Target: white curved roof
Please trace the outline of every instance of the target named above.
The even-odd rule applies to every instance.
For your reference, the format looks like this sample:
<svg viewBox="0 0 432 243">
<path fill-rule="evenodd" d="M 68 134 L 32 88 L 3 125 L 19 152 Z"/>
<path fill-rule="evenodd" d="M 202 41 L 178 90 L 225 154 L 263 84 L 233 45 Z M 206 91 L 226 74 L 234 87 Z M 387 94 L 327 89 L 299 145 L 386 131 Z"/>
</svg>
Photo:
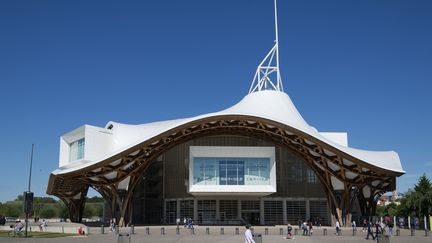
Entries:
<svg viewBox="0 0 432 243">
<path fill-rule="evenodd" d="M 213 116 L 230 115 L 242 115 L 258 117 L 274 121 L 291 127 L 301 131 L 353 157 L 377 167 L 396 172 L 404 173 L 398 154 L 393 151 L 369 151 L 357 149 L 341 145 L 323 136 L 314 128 L 308 125 L 296 108 L 287 94 L 281 91 L 267 90 L 254 92 L 247 95 L 239 102 L 233 106 L 227 109 L 218 112 L 205 114 L 190 118 L 171 120 L 138 125 L 130 125 L 113 122 L 109 122 L 106 127 L 113 125 L 112 131 L 113 133 L 112 150 L 101 160 L 69 165 L 53 172 L 55 174 L 62 174 L 77 170 L 97 163 L 162 133 L 171 129 L 196 120 Z"/>
</svg>

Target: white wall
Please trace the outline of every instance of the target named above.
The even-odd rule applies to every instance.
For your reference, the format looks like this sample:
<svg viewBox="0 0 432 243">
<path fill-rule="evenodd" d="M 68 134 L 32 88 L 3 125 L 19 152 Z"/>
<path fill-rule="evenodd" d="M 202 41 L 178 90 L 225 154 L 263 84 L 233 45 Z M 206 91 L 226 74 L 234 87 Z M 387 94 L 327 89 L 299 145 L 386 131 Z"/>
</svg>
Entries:
<svg viewBox="0 0 432 243">
<path fill-rule="evenodd" d="M 111 151 L 112 137 L 112 131 L 104 128 L 87 125 L 84 125 L 60 137 L 60 145 L 59 166 L 63 167 L 73 163 L 80 162 L 93 161 L 101 159 Z M 70 144 L 80 139 L 85 137 L 84 158 L 77 161 L 69 161 Z"/>
</svg>

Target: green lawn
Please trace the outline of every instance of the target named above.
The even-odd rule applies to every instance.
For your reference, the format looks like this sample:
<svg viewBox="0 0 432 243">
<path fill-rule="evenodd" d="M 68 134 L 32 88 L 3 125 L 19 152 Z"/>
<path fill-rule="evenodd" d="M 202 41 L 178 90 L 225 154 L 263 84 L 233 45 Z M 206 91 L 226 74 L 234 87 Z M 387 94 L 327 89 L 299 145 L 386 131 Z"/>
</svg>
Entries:
<svg viewBox="0 0 432 243">
<path fill-rule="evenodd" d="M 65 237 L 77 235 L 75 234 L 60 233 L 44 232 L 28 232 L 28 237 L 37 238 L 50 238 Z M 10 237 L 8 233 L 10 231 L 0 230 L 0 237 Z M 23 236 L 20 237 L 24 237 L 24 233 L 23 232 Z M 16 237 L 18 237 L 17 235 Z"/>
</svg>

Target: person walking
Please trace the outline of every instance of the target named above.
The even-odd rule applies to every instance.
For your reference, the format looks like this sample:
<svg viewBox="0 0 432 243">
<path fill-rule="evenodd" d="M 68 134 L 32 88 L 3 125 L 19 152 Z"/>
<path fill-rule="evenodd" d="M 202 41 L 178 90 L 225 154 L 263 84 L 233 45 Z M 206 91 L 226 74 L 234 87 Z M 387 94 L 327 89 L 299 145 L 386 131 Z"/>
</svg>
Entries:
<svg viewBox="0 0 432 243">
<path fill-rule="evenodd" d="M 336 226 L 336 235 L 338 235 L 339 237 L 340 233 L 340 224 L 338 220 L 336 222 L 335 228 Z"/>
<path fill-rule="evenodd" d="M 250 229 L 251 225 L 250 224 L 246 224 L 248 225 L 245 225 L 246 230 L 245 233 L 245 243 L 255 243 L 255 240 L 254 242 L 253 237 Z"/>
<path fill-rule="evenodd" d="M 287 229 L 287 235 L 286 239 L 293 239 L 292 231 L 292 227 L 291 224 L 288 224 Z"/>
<path fill-rule="evenodd" d="M 369 235 L 372 236 L 372 240 L 376 239 L 375 238 L 372 231 L 372 226 L 370 222 L 371 221 L 367 221 L 366 223 L 367 227 L 367 235 L 365 239 L 367 240 L 369 239 Z"/>
<path fill-rule="evenodd" d="M 312 236 L 313 232 L 313 225 L 312 221 L 309 221 L 309 225 L 308 223 L 309 229 L 309 236 Z"/>
</svg>

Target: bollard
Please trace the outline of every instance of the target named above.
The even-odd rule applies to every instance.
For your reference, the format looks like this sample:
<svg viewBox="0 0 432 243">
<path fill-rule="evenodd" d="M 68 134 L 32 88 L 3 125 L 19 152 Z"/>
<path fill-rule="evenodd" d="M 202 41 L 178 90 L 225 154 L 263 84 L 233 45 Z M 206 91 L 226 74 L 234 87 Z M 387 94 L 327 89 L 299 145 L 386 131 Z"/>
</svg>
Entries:
<svg viewBox="0 0 432 243">
<path fill-rule="evenodd" d="M 191 234 L 194 235 L 195 233 L 194 228 L 191 228 Z"/>
<path fill-rule="evenodd" d="M 428 237 L 429 236 L 429 232 L 426 228 L 425 230 L 425 237 Z"/>
<path fill-rule="evenodd" d="M 115 225 L 115 234 L 117 234 L 118 236 L 119 232 L 119 226 L 117 225 Z"/>
<path fill-rule="evenodd" d="M 131 234 L 135 234 L 134 231 L 134 225 L 132 225 L 130 226 Z"/>
<path fill-rule="evenodd" d="M 90 234 L 90 229 L 87 225 L 86 230 L 87 228 L 86 235 L 88 235 Z"/>
<path fill-rule="evenodd" d="M 413 229 L 411 229 L 411 236 L 415 236 L 415 230 Z"/>
<path fill-rule="evenodd" d="M 397 229 L 396 232 L 396 236 L 400 236 L 400 229 Z"/>
<path fill-rule="evenodd" d="M 149 235 L 150 233 L 149 227 L 146 227 L 146 234 Z"/>
<path fill-rule="evenodd" d="M 101 225 L 101 234 L 104 234 L 104 225 Z"/>
<path fill-rule="evenodd" d="M 294 235 L 298 235 L 298 229 L 296 227 L 294 230 Z"/>
<path fill-rule="evenodd" d="M 220 229 L 220 234 L 223 235 L 224 235 L 224 228 L 222 226 Z"/>
<path fill-rule="evenodd" d="M 265 235 L 268 235 L 268 228 L 265 228 Z"/>
<path fill-rule="evenodd" d="M 129 243 L 131 242 L 131 238 L 130 234 L 118 234 L 117 239 L 117 243 Z"/>
<path fill-rule="evenodd" d="M 238 235 L 239 235 L 239 228 L 235 228 L 235 234 Z"/>
<path fill-rule="evenodd" d="M 352 236 L 355 236 L 356 234 L 356 230 L 354 228 L 352 231 Z"/>
<path fill-rule="evenodd" d="M 165 233 L 164 227 L 161 227 L 161 235 L 164 235 Z"/>
<path fill-rule="evenodd" d="M 323 235 L 327 235 L 327 229 L 325 227 L 323 230 Z"/>
<path fill-rule="evenodd" d="M 283 235 L 283 228 L 280 228 L 279 230 L 279 234 L 282 235 Z"/>
<path fill-rule="evenodd" d="M 208 226 L 206 229 L 206 234 L 209 235 L 210 233 Z"/>
<path fill-rule="evenodd" d="M 180 230 L 178 226 L 176 229 L 176 234 L 179 235 L 180 235 Z"/>
</svg>

